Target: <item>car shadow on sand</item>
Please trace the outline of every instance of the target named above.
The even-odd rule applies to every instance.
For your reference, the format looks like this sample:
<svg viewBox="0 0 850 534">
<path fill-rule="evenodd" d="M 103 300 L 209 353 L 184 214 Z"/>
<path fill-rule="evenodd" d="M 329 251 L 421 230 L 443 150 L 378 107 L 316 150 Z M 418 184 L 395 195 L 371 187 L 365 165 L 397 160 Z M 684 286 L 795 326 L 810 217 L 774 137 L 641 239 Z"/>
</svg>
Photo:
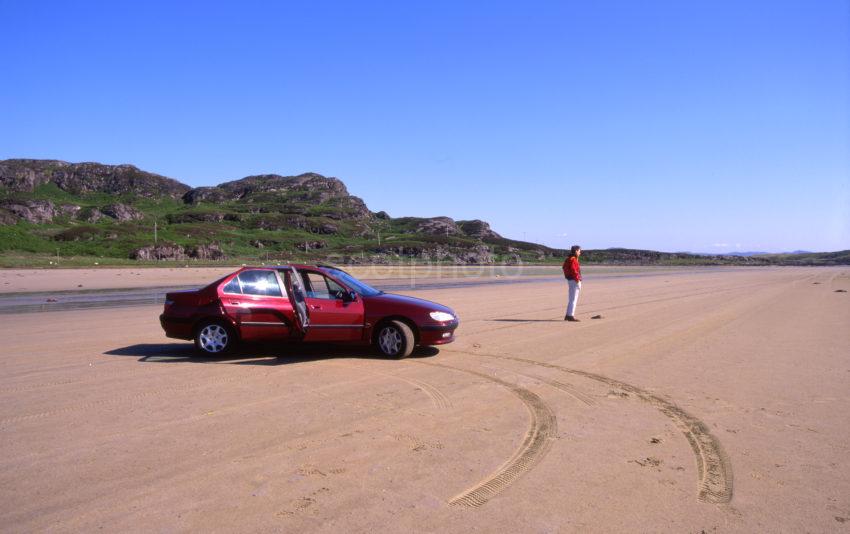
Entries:
<svg viewBox="0 0 850 534">
<path fill-rule="evenodd" d="M 148 363 L 196 363 L 215 364 L 260 365 L 272 366 L 317 361 L 340 358 L 386 360 L 371 347 L 343 346 L 328 344 L 310 344 L 283 346 L 275 345 L 247 344 L 239 347 L 232 352 L 221 356 L 211 356 L 198 353 L 191 343 L 158 343 L 156 344 L 137 344 L 105 351 L 105 355 L 137 357 L 139 362 Z M 422 358 L 433 357 L 439 353 L 439 349 L 435 347 L 417 347 L 409 358 Z"/>
<path fill-rule="evenodd" d="M 489 321 L 494 322 L 516 322 L 520 323 L 535 322 L 564 322 L 564 319 L 531 319 L 509 318 L 502 318 L 500 319 L 489 319 Z"/>
</svg>

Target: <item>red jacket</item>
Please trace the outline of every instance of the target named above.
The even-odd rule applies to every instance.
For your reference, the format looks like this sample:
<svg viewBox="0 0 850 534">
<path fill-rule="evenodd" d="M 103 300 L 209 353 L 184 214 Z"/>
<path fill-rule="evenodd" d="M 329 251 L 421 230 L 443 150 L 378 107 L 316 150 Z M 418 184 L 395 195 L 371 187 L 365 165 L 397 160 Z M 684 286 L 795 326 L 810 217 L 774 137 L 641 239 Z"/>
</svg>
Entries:
<svg viewBox="0 0 850 534">
<path fill-rule="evenodd" d="M 579 261 L 577 256 L 571 256 L 566 259 L 562 267 L 565 277 L 569 280 L 581 281 L 581 274 Z"/>
</svg>

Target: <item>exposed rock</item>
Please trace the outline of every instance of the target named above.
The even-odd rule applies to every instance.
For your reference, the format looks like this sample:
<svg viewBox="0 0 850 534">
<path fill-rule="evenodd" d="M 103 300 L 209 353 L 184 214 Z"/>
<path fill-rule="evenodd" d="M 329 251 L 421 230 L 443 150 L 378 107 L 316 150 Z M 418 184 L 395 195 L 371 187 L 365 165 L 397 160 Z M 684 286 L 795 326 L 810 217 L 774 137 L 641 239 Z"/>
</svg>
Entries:
<svg viewBox="0 0 850 534">
<path fill-rule="evenodd" d="M 209 244 L 207 245 L 200 245 L 192 247 L 188 250 L 188 256 L 193 259 L 210 260 L 217 260 L 224 259 L 226 256 L 218 244 Z"/>
<path fill-rule="evenodd" d="M 328 244 L 324 241 L 308 241 L 306 242 L 300 242 L 295 244 L 295 248 L 302 251 L 316 250 L 325 248 Z"/>
<path fill-rule="evenodd" d="M 166 218 L 168 222 L 173 224 L 186 223 L 211 222 L 221 222 L 225 220 L 237 220 L 239 219 L 238 215 L 232 214 L 227 214 L 220 212 L 187 212 L 183 213 L 168 214 Z"/>
<path fill-rule="evenodd" d="M 300 204 L 285 203 L 283 204 L 278 203 L 273 205 L 263 205 L 256 207 L 247 205 L 249 212 L 254 213 L 264 213 L 287 214 L 294 214 L 305 215 L 308 211 L 308 206 Z"/>
<path fill-rule="evenodd" d="M 430 235 L 457 235 L 462 233 L 456 224 L 454 220 L 448 217 L 435 217 L 433 218 L 423 219 L 415 228 L 415 233 L 422 233 Z"/>
<path fill-rule="evenodd" d="M 391 218 L 387 212 L 385 211 L 380 211 L 375 214 L 376 219 L 377 218 L 383 220 L 388 220 Z"/>
<path fill-rule="evenodd" d="M 198 245 L 187 249 L 182 246 L 174 244 L 158 244 L 160 245 L 148 246 L 137 249 L 130 254 L 131 259 L 147 261 L 162 260 L 184 260 L 188 258 L 204 260 L 218 260 L 227 258 L 218 244 Z"/>
<path fill-rule="evenodd" d="M 63 204 L 59 206 L 57 215 L 72 218 L 76 218 L 82 208 L 81 206 L 72 204 Z"/>
<path fill-rule="evenodd" d="M 96 208 L 92 208 L 84 211 L 79 214 L 80 218 L 85 221 L 94 223 L 102 219 L 107 216 L 103 212 Z"/>
<path fill-rule="evenodd" d="M 347 219 L 371 219 L 373 215 L 361 198 L 353 196 L 346 197 L 342 197 L 330 199 L 326 204 L 327 209 L 323 210 L 322 215 L 331 218 L 340 220 Z"/>
<path fill-rule="evenodd" d="M 121 203 L 117 203 L 104 207 L 100 211 L 105 215 L 121 222 L 135 220 L 140 220 L 144 218 L 144 215 L 136 209 Z"/>
<path fill-rule="evenodd" d="M 458 221 L 457 224 L 463 233 L 469 236 L 484 239 L 488 238 L 495 239 L 500 239 L 503 237 L 492 230 L 487 222 L 475 219 L 477 220 L 463 221 Z"/>
<path fill-rule="evenodd" d="M 268 230 L 308 229 L 310 225 L 307 217 L 300 215 L 264 215 L 252 220 L 252 227 Z"/>
<path fill-rule="evenodd" d="M 75 218 L 81 210 L 81 206 L 70 204 L 54 205 L 52 201 L 46 200 L 24 200 L 20 201 L 8 200 L 0 204 L 0 209 L 4 214 L 0 219 L 0 224 L 14 224 L 20 219 L 33 223 L 45 223 L 50 222 L 57 217 L 64 217 Z"/>
<path fill-rule="evenodd" d="M 12 213 L 21 219 L 31 223 L 43 223 L 50 222 L 60 213 L 52 202 L 48 200 L 27 200 L 25 201 L 7 201 L 3 203 L 1 207 L 7 211 Z"/>
<path fill-rule="evenodd" d="M 351 230 L 351 235 L 357 237 L 375 237 L 375 231 L 372 227 L 367 224 L 362 222 L 359 222 L 354 224 Z"/>
<path fill-rule="evenodd" d="M 183 246 L 172 244 L 158 244 L 139 248 L 130 253 L 130 259 L 146 261 L 163 260 L 182 260 L 187 258 L 185 250 Z"/>
<path fill-rule="evenodd" d="M 191 189 L 182 196 L 183 201 L 188 204 L 197 204 L 203 202 L 219 203 L 230 199 L 225 191 L 217 187 L 198 187 L 200 188 Z"/>
<path fill-rule="evenodd" d="M 260 193 L 289 193 L 288 198 L 292 200 L 322 203 L 334 198 L 349 197 L 346 187 L 340 180 L 313 173 L 307 173 L 296 176 L 282 176 L 273 174 L 250 176 L 234 181 L 222 183 L 215 187 L 198 188 L 187 192 L 183 197 L 184 202 L 192 204 L 200 202 L 220 202 L 226 200 L 236 200 Z"/>
<path fill-rule="evenodd" d="M 488 264 L 493 263 L 493 256 L 489 247 L 483 244 L 478 244 L 469 249 L 466 249 L 456 254 L 457 263 L 476 264 Z"/>
<path fill-rule="evenodd" d="M 310 230 L 316 233 L 323 234 L 331 235 L 339 233 L 339 228 L 335 225 L 331 223 L 318 223 L 320 224 L 311 225 Z"/>
<path fill-rule="evenodd" d="M 10 190 L 22 192 L 32 192 L 39 186 L 49 183 L 55 184 L 58 188 L 73 194 L 83 194 L 96 192 L 114 194 L 123 194 L 128 193 L 151 198 L 165 196 L 179 198 L 190 189 L 187 185 L 166 177 L 143 171 L 132 165 L 107 165 L 96 163 L 71 163 L 54 160 L 10 159 L 0 161 L 0 184 Z"/>
</svg>

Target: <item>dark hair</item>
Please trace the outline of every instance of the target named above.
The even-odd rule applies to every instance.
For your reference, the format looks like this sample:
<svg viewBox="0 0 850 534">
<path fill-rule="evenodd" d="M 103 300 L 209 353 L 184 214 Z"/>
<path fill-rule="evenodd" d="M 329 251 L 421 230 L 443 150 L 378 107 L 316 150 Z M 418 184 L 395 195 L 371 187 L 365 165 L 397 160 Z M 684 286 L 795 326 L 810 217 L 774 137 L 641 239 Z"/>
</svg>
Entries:
<svg viewBox="0 0 850 534">
<path fill-rule="evenodd" d="M 577 245 L 573 245 L 571 248 L 569 256 L 571 257 L 576 256 L 577 251 L 581 249 L 581 246 Z"/>
</svg>

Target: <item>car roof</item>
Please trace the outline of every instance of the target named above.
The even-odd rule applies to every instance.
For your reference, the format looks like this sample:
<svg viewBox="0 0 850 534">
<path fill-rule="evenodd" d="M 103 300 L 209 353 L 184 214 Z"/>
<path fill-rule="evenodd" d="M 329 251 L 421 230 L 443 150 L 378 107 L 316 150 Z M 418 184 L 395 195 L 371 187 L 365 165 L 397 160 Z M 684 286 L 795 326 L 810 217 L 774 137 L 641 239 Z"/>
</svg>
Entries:
<svg viewBox="0 0 850 534">
<path fill-rule="evenodd" d="M 241 267 L 239 271 L 250 269 L 277 269 L 281 270 L 306 268 L 309 269 L 334 269 L 345 272 L 342 269 L 336 266 L 325 264 L 285 264 L 281 265 L 268 265 L 254 266 L 246 265 Z"/>
</svg>

